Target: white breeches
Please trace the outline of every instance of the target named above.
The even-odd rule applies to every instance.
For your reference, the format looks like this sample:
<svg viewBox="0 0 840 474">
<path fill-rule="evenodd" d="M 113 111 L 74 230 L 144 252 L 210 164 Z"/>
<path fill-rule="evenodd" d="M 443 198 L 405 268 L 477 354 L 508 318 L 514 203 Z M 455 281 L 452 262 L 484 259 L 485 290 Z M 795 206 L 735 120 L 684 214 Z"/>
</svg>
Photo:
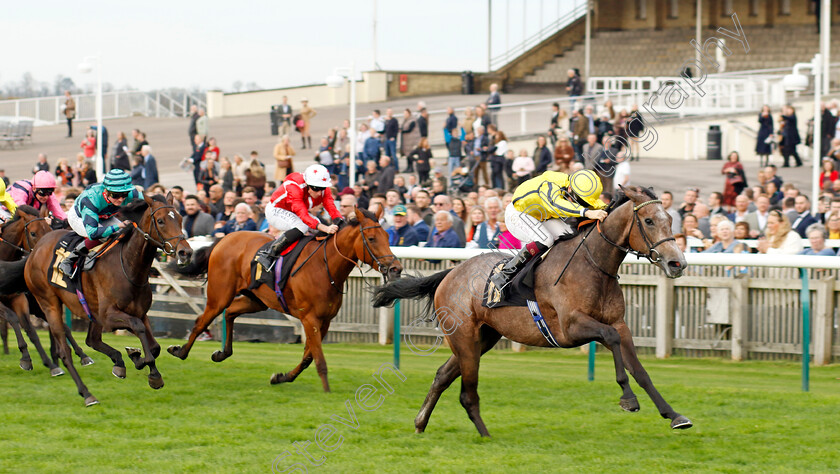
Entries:
<svg viewBox="0 0 840 474">
<path fill-rule="evenodd" d="M 67 221 L 74 232 L 83 237 L 89 238 L 88 234 L 82 219 L 78 214 L 76 208 L 72 207 L 67 213 Z M 100 226 L 106 227 L 119 224 L 121 222 L 117 219 L 113 217 L 102 221 L 100 221 Z"/>
<path fill-rule="evenodd" d="M 305 234 L 310 231 L 310 227 L 306 224 L 294 213 L 285 209 L 280 208 L 273 206 L 268 206 L 266 209 L 266 219 L 271 226 L 280 231 L 284 232 L 293 228 L 296 228 Z"/>
<path fill-rule="evenodd" d="M 563 219 L 554 218 L 542 221 L 526 213 L 516 210 L 512 203 L 505 208 L 505 224 L 511 233 L 524 244 L 531 242 L 539 242 L 547 247 L 551 246 L 558 237 L 572 233 L 573 229 Z"/>
</svg>

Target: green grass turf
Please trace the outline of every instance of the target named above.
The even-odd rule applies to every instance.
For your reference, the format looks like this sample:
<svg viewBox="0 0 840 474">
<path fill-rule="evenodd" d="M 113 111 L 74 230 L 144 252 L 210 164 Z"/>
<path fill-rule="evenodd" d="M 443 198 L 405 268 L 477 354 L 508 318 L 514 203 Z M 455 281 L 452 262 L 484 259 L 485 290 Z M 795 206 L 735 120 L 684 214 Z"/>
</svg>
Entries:
<svg viewBox="0 0 840 474">
<path fill-rule="evenodd" d="M 277 463 L 280 470 L 302 461 L 311 471 L 370 472 L 602 472 L 662 472 L 666 471 L 747 472 L 837 471 L 840 467 L 840 365 L 811 368 L 811 391 L 803 394 L 800 387 L 801 365 L 787 362 L 733 362 L 714 359 L 642 359 L 656 386 L 673 407 L 696 423 L 689 431 L 672 431 L 647 396 L 632 382 L 643 409 L 638 413 L 622 412 L 609 354 L 598 354 L 595 382 L 586 381 L 586 357 L 576 350 L 526 352 L 492 351 L 483 358 L 479 389 L 483 418 L 493 438 L 481 440 L 458 400 L 460 384 L 457 380 L 440 400 L 425 434 L 414 434 L 413 421 L 437 369 L 449 355 L 445 348 L 426 358 L 404 350 L 401 369 L 407 377 L 405 382 L 392 381 L 396 388 L 375 411 L 365 412 L 352 402 L 358 421 L 357 430 L 332 421 L 331 414 L 347 417 L 346 402 L 362 384 L 374 383 L 372 375 L 378 367 L 393 360 L 391 346 L 336 344 L 325 347 L 333 393 L 324 394 L 313 365 L 292 384 L 269 386 L 269 376 L 276 371 L 287 372 L 299 362 L 303 346 L 235 342 L 233 357 L 217 365 L 208 359 L 218 342 L 197 343 L 188 361 L 180 361 L 164 352 L 158 360 L 166 385 L 160 392 L 148 388 L 146 375 L 129 366 L 127 380 L 118 380 L 110 374 L 110 361 L 103 355 L 88 349 L 97 364 L 79 369 L 85 382 L 102 404 L 85 409 L 68 374 L 54 379 L 40 364 L 30 373 L 17 368 L 18 353 L 0 357 L 0 397 L 4 413 L 0 419 L 0 471 L 45 472 L 269 472 L 275 459 L 286 450 L 293 454 Z M 326 453 L 312 443 L 308 450 L 324 462 L 316 469 L 294 451 L 293 441 L 313 441 L 318 427 L 330 422 L 343 438 L 341 446 Z M 134 336 L 108 336 L 105 341 L 118 348 L 137 345 Z M 160 340 L 163 347 L 180 341 Z"/>
</svg>

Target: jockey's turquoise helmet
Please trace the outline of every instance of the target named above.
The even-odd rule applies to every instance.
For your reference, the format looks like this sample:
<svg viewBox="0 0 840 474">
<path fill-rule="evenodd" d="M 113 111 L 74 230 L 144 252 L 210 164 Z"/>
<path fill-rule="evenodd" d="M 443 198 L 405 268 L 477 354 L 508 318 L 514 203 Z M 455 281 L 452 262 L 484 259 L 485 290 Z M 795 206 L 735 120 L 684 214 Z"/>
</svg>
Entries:
<svg viewBox="0 0 840 474">
<path fill-rule="evenodd" d="M 105 175 L 103 182 L 105 189 L 111 192 L 122 193 L 129 192 L 135 188 L 132 184 L 130 175 L 121 169 L 113 169 Z"/>
<path fill-rule="evenodd" d="M 570 187 L 573 193 L 592 207 L 598 207 L 602 203 L 599 199 L 603 189 L 603 186 L 599 177 L 593 170 L 578 170 L 570 176 Z"/>
</svg>

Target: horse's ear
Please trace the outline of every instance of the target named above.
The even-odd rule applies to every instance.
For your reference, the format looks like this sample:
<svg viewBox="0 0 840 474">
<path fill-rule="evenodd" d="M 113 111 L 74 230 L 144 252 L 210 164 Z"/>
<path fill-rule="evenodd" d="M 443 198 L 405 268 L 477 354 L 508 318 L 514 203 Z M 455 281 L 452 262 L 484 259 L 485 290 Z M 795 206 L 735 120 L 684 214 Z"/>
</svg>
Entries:
<svg viewBox="0 0 840 474">
<path fill-rule="evenodd" d="M 356 218 L 357 222 L 362 222 L 363 218 L 364 220 L 364 215 L 361 211 L 358 206 L 354 206 L 354 211 Z"/>
<path fill-rule="evenodd" d="M 169 205 L 174 205 L 174 197 L 171 192 L 172 191 L 168 191 L 166 196 L 166 200 Z"/>
<path fill-rule="evenodd" d="M 144 199 L 144 200 L 150 207 L 153 206 L 153 202 L 154 202 L 150 194 L 146 193 L 143 193 Z"/>
<path fill-rule="evenodd" d="M 377 209 L 375 213 L 377 220 L 381 219 L 381 217 L 384 211 L 384 206 L 380 205 L 381 206 L 377 206 Z"/>
<path fill-rule="evenodd" d="M 49 210 L 48 206 L 44 205 L 42 206 L 41 206 L 39 215 L 41 218 L 45 218 L 49 216 Z"/>
</svg>

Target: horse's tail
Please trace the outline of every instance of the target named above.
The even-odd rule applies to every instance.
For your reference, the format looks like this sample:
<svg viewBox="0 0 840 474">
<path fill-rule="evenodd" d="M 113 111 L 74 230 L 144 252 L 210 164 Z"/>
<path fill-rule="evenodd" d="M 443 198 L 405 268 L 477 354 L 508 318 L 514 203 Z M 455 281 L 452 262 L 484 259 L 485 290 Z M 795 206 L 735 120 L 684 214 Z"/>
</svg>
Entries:
<svg viewBox="0 0 840 474">
<path fill-rule="evenodd" d="M 184 265 L 179 265 L 174 261 L 168 268 L 180 274 L 190 276 L 197 276 L 207 272 L 209 259 L 211 253 L 220 240 L 218 240 L 211 245 L 199 249 L 193 253 L 188 263 Z"/>
<path fill-rule="evenodd" d="M 0 295 L 11 295 L 28 291 L 24 277 L 24 270 L 26 262 L 26 258 L 11 262 L 0 261 Z"/>
<path fill-rule="evenodd" d="M 372 302 L 374 307 L 389 306 L 397 299 L 415 299 L 428 298 L 426 310 L 427 314 L 433 305 L 434 295 L 441 282 L 453 269 L 453 267 L 430 276 L 421 278 L 405 275 L 398 279 L 373 289 Z"/>
</svg>

